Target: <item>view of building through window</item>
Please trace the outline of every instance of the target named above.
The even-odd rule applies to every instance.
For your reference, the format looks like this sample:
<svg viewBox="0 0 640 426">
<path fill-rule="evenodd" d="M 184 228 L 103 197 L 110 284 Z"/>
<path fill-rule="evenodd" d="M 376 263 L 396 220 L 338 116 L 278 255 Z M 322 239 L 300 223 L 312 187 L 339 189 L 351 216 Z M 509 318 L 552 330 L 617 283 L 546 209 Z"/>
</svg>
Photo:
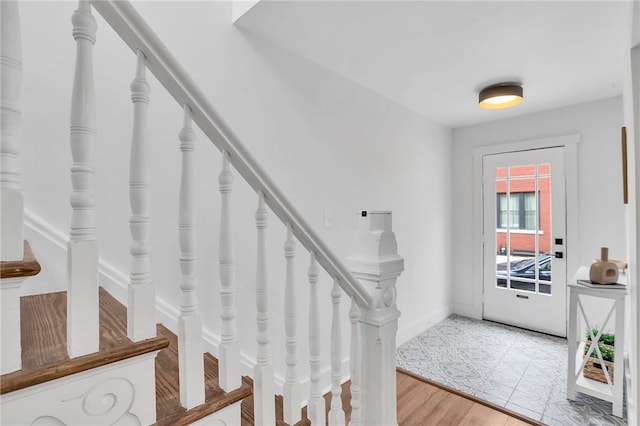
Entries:
<svg viewBox="0 0 640 426">
<path fill-rule="evenodd" d="M 551 249 L 551 164 L 542 164 L 496 168 L 495 180 L 496 206 L 496 283 L 499 287 L 551 294 L 551 257 L 549 253 Z"/>
</svg>

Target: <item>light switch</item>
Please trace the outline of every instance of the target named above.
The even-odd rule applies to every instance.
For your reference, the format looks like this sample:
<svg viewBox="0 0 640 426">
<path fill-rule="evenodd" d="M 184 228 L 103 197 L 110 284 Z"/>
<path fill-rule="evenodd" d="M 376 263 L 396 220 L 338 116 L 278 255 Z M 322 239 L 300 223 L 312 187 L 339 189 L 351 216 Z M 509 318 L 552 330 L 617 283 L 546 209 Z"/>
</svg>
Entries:
<svg viewBox="0 0 640 426">
<path fill-rule="evenodd" d="M 325 209 L 324 211 L 324 215 L 325 227 L 332 227 L 334 226 L 333 215 L 333 211 L 330 209 Z"/>
</svg>

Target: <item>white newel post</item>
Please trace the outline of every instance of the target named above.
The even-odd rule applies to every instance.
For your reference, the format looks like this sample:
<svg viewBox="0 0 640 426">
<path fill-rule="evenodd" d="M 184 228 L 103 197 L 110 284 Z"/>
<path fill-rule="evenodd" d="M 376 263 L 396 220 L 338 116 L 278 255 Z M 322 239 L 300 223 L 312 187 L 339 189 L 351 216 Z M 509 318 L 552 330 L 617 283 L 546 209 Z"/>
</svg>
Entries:
<svg viewBox="0 0 640 426">
<path fill-rule="evenodd" d="M 19 103 L 22 83 L 22 58 L 20 22 L 17 1 L 1 1 L 0 5 L 1 9 L 1 44 L 0 57 L 1 71 L 0 75 L 1 85 L 1 144 L 0 196 L 1 216 L 1 252 L 3 261 L 22 260 L 24 255 L 23 250 L 23 196 L 20 179 L 20 164 L 19 160 L 20 146 L 21 112 Z"/>
<path fill-rule="evenodd" d="M 96 22 L 92 15 L 89 1 L 81 0 L 77 10 L 72 14 L 73 36 L 76 41 L 76 59 L 71 106 L 70 129 L 70 142 L 73 161 L 71 169 L 71 178 L 73 190 L 70 200 L 72 212 L 68 250 L 67 334 L 67 348 L 71 358 L 99 351 L 98 272 L 98 251 L 95 230 L 93 187 L 92 183 L 94 174 L 93 158 L 96 133 L 95 99 L 92 58 L 92 49 L 95 42 Z"/>
<path fill-rule="evenodd" d="M 358 221 L 358 228 L 354 238 L 354 253 L 346 260 L 354 276 L 370 289 L 373 304 L 367 308 L 361 307 L 359 316 L 361 337 L 362 389 L 362 403 L 361 408 L 362 424 L 369 426 L 379 425 L 384 426 L 397 425 L 396 394 L 396 366 L 395 362 L 397 321 L 400 315 L 396 305 L 396 280 L 404 269 L 404 259 L 397 254 L 397 245 L 392 228 L 392 212 L 370 212 L 362 211 Z"/>
<path fill-rule="evenodd" d="M 128 309 L 127 319 L 128 337 L 135 342 L 154 337 L 156 333 L 155 308 L 155 290 L 152 283 L 149 236 L 150 230 L 150 175 L 148 162 L 147 109 L 149 102 L 150 87 L 146 79 L 145 66 L 145 58 L 142 52 L 138 49 L 136 75 L 130 86 L 134 112 L 130 164 L 130 202 L 131 208 L 130 229 L 132 240 L 130 247 L 131 257 L 130 284 L 128 290 Z"/>
</svg>

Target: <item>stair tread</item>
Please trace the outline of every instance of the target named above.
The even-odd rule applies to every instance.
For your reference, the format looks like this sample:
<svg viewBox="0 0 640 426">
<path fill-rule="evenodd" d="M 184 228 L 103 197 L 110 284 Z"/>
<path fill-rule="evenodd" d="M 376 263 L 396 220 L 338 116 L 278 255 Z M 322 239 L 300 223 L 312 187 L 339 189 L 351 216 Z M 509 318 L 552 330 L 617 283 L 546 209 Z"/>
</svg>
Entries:
<svg viewBox="0 0 640 426">
<path fill-rule="evenodd" d="M 99 352 L 71 359 L 67 354 L 66 323 L 66 292 L 58 292 L 21 297 L 21 319 L 22 369 L 2 376 L 0 387 L 0 395 L 45 382 L 164 348 L 168 345 L 168 340 L 161 336 L 134 343 L 127 338 L 126 329 L 126 308 L 100 286 L 99 292 L 100 314 L 100 339 Z"/>
<path fill-rule="evenodd" d="M 23 277 L 27 277 L 36 275 L 41 271 L 41 267 L 34 254 L 27 240 L 24 240 L 24 256 L 22 260 L 12 261 L 0 261 L 0 278 L 2 279 Z"/>
<path fill-rule="evenodd" d="M 180 405 L 177 336 L 161 324 L 157 324 L 157 337 L 134 343 L 127 338 L 127 309 L 103 288 L 99 286 L 100 328 L 99 352 L 70 359 L 66 347 L 67 295 L 65 291 L 21 297 L 22 370 L 1 376 L 0 393 L 4 394 L 156 350 L 160 350 L 156 358 L 156 403 L 158 425 L 186 425 L 239 401 L 253 393 L 251 387 L 244 382 L 241 387 L 230 392 L 224 392 L 218 385 L 218 360 L 208 353 L 204 353 L 205 371 L 205 403 L 188 411 Z"/>
<path fill-rule="evenodd" d="M 158 354 L 156 358 L 156 401 L 157 425 L 186 425 L 250 396 L 252 392 L 250 385 L 243 382 L 240 388 L 226 393 L 218 385 L 218 360 L 208 353 L 204 353 L 205 379 L 205 404 L 187 410 L 180 405 L 179 396 L 178 345 L 176 335 L 159 323 L 157 329 L 157 334 L 166 338 L 169 342 L 169 346 Z"/>
</svg>

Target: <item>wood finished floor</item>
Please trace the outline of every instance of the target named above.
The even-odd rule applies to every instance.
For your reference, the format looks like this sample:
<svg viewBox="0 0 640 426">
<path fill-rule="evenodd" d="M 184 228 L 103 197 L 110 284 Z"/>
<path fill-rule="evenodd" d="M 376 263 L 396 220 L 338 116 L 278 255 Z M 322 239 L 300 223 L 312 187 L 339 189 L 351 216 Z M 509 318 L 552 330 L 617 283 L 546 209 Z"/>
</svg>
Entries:
<svg viewBox="0 0 640 426">
<path fill-rule="evenodd" d="M 531 425 L 544 426 L 540 423 L 518 414 L 465 395 L 460 392 L 429 381 L 404 370 L 398 369 L 396 375 L 397 379 L 397 417 L 399 426 L 526 426 Z M 351 415 L 350 396 L 350 382 L 345 382 L 342 387 L 342 402 L 346 415 L 346 425 L 350 421 Z M 242 426 L 253 426 L 253 412 L 252 399 L 243 401 L 243 409 Z M 277 425 L 285 425 L 282 421 L 282 406 L 281 397 L 276 397 L 276 411 Z M 325 406 L 328 414 L 331 396 L 328 392 L 325 396 Z M 306 407 L 302 411 L 303 422 L 298 424 L 306 424 Z"/>
<path fill-rule="evenodd" d="M 429 382 L 409 373 L 398 369 L 397 376 L 398 425 L 411 426 L 447 425 L 478 426 L 510 426 L 541 425 L 537 422 L 525 418 L 517 413 L 509 413 L 498 408 L 494 408 L 482 402 L 466 396 L 460 393 Z"/>
</svg>

